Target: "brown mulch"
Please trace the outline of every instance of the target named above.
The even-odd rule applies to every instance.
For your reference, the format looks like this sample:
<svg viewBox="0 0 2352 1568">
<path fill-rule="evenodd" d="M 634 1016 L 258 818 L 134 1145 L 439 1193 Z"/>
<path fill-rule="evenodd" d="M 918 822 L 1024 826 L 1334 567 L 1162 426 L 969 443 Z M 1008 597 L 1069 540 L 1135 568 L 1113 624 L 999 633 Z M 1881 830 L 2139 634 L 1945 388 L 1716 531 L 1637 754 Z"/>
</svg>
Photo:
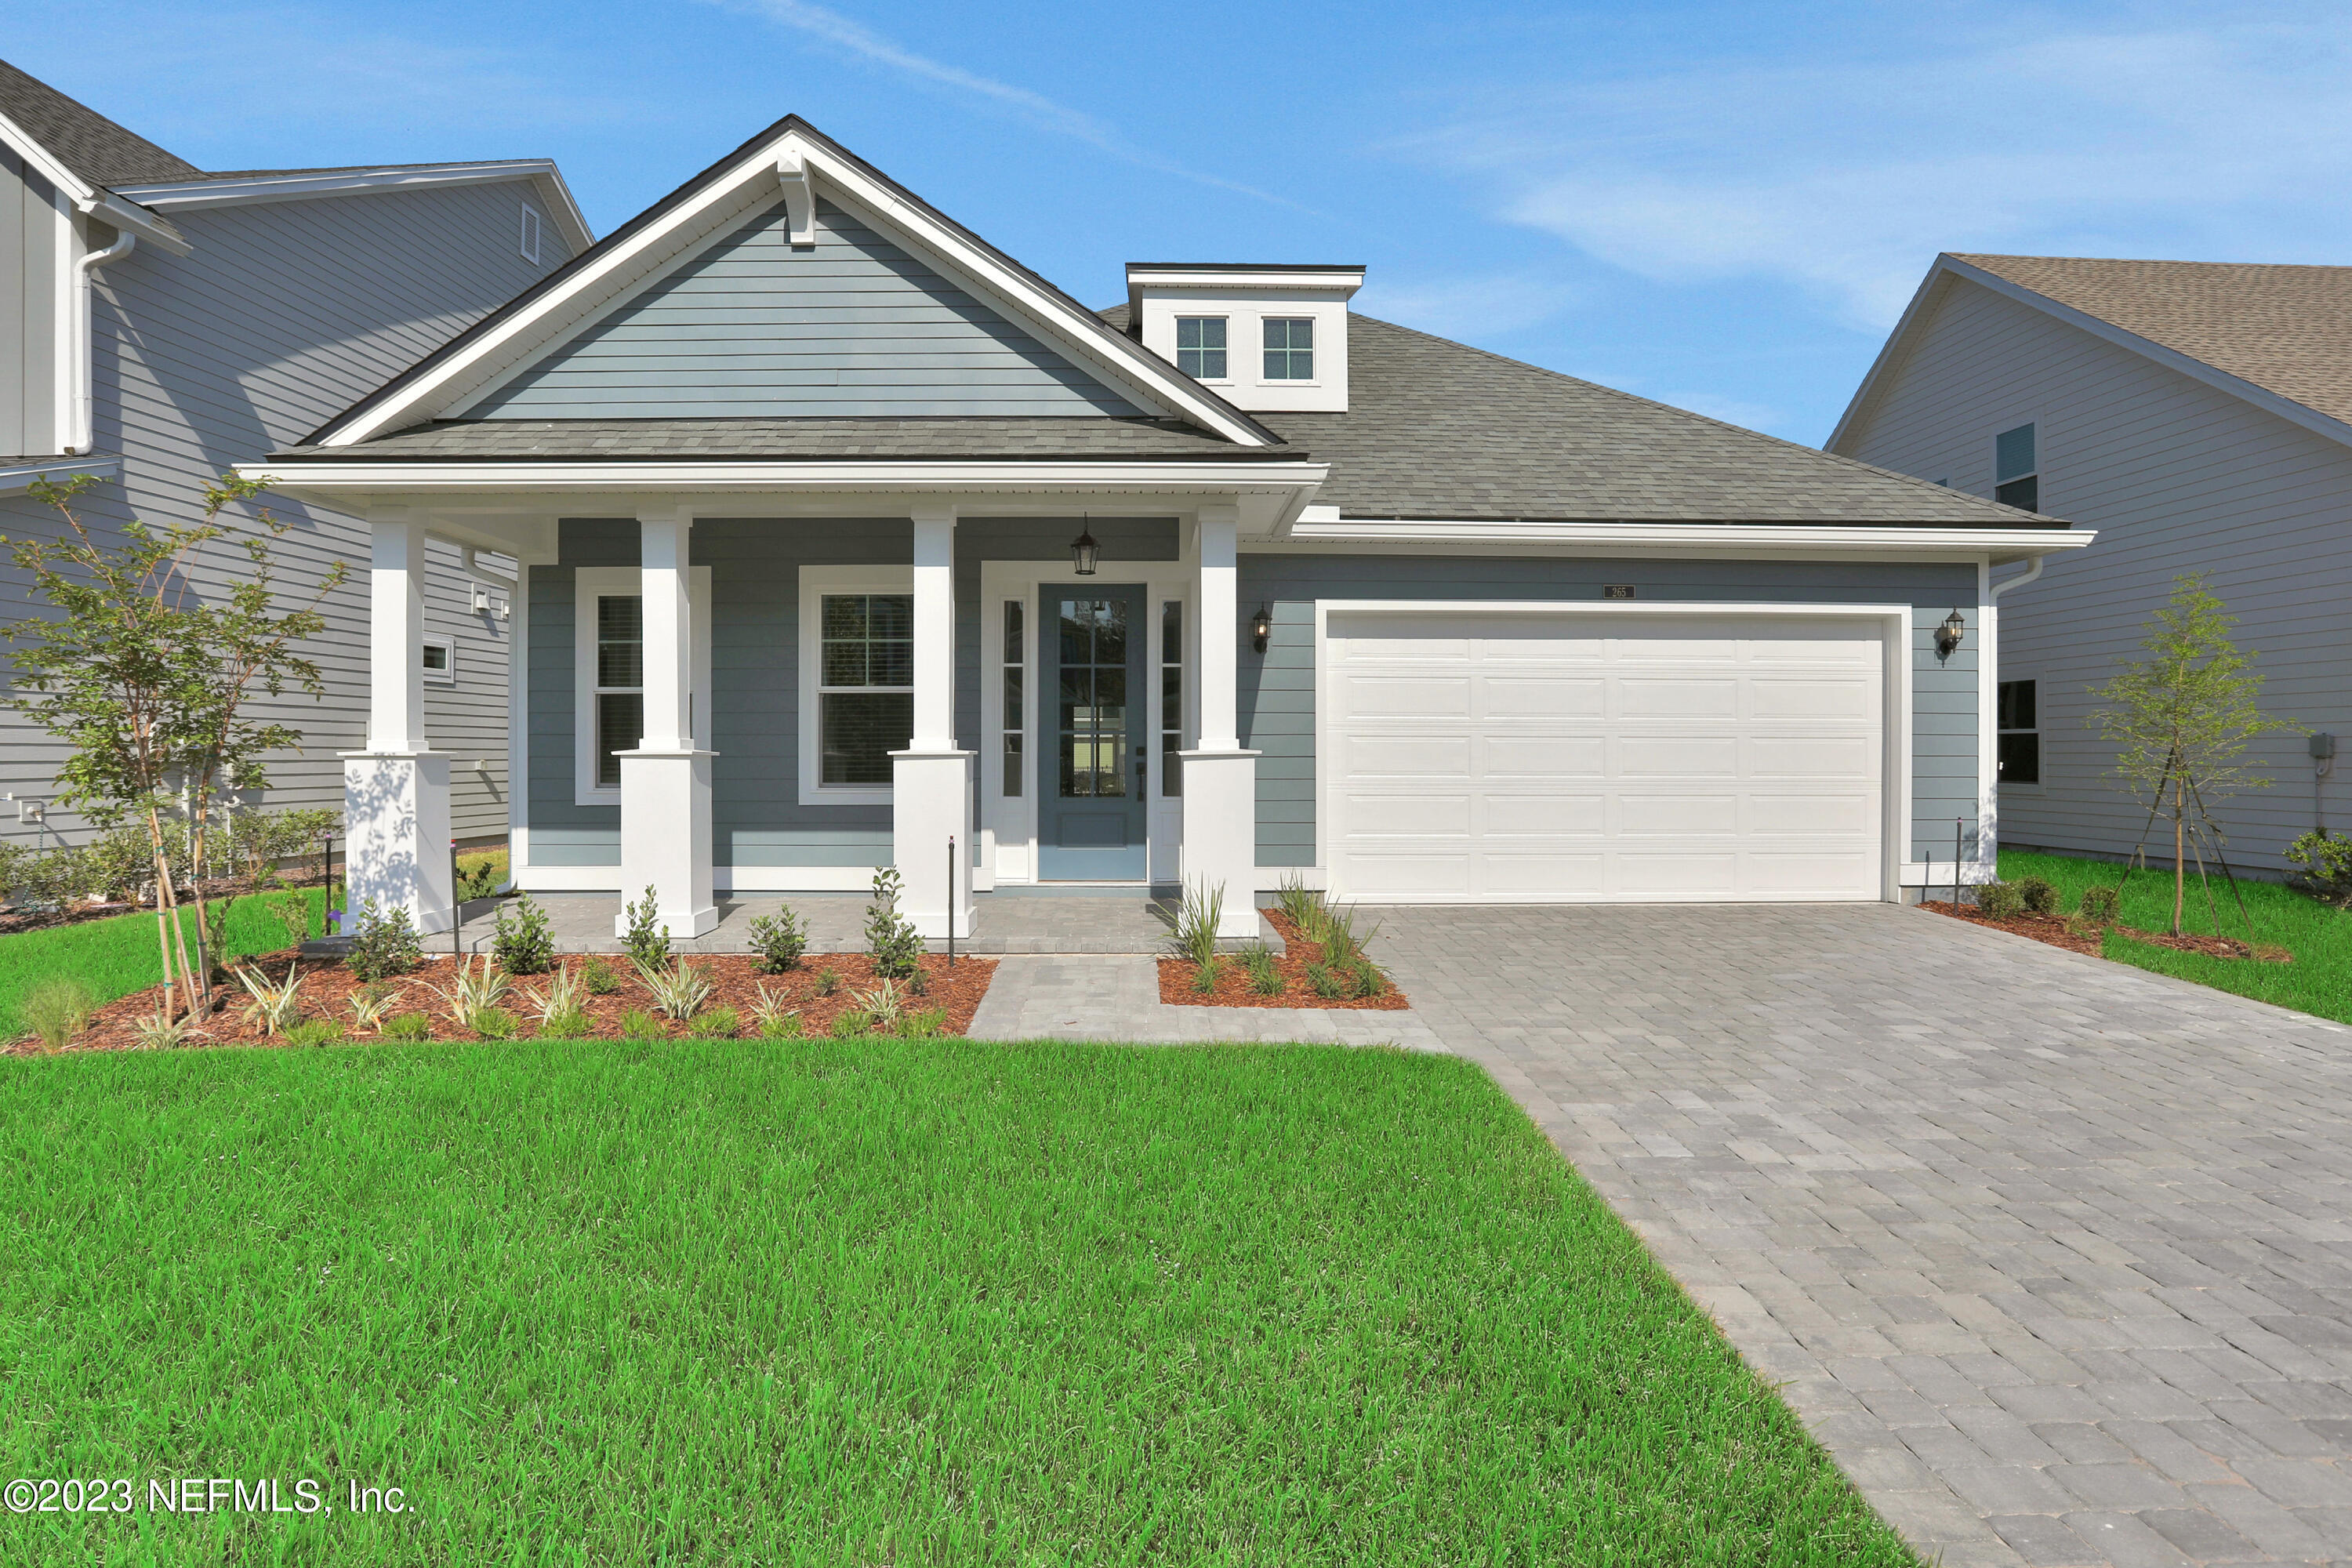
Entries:
<svg viewBox="0 0 2352 1568">
<path fill-rule="evenodd" d="M 1194 988 L 1195 967 L 1190 959 L 1160 959 L 1159 965 L 1160 1000 L 1164 1005 L 1292 1008 L 1394 1010 L 1408 1008 L 1411 1002 L 1391 982 L 1379 996 L 1327 998 L 1316 994 L 1307 974 L 1307 963 L 1321 960 L 1322 945 L 1307 941 L 1286 917 L 1276 910 L 1265 910 L 1266 917 L 1284 938 L 1287 951 L 1274 959 L 1285 983 L 1280 994 L 1261 994 L 1251 986 L 1248 971 L 1237 955 L 1228 955 L 1219 963 L 1216 986 L 1206 994 Z"/>
<path fill-rule="evenodd" d="M 2093 956 L 2102 955 L 2103 936 L 2096 932 L 2076 934 L 2065 917 L 2023 914 L 2008 921 L 1996 921 L 1981 914 L 1972 906 L 1929 900 L 1919 906 L 1928 910 Z M 2225 959 L 2278 963 L 2292 962 L 2292 953 L 2284 948 L 2265 943 L 2258 945 L 2225 936 L 2189 933 L 2177 936 L 2119 925 L 2112 929 L 2130 940 L 2177 951 Z"/>
<path fill-rule="evenodd" d="M 836 1016 L 856 1006 L 856 994 L 876 984 L 870 961 L 863 954 L 809 955 L 800 969 L 779 975 L 762 973 L 752 955 L 690 955 L 689 962 L 708 969 L 716 984 L 706 1007 L 732 1006 L 740 1014 L 740 1037 L 757 1035 L 751 1011 L 761 984 L 799 1010 L 804 1035 L 829 1035 Z M 910 1010 L 946 1010 L 940 1034 L 961 1035 L 968 1028 L 993 975 L 995 960 L 960 957 L 950 970 L 943 954 L 921 959 L 926 994 L 907 998 Z M 484 1037 L 456 1027 L 447 1004 L 435 988 L 450 988 L 453 965 L 446 957 L 385 984 L 402 995 L 387 1015 L 424 1011 L 434 1020 L 431 1039 L 470 1042 Z M 301 958 L 305 1020 L 325 1018 L 347 1027 L 346 1043 L 370 1042 L 374 1037 L 352 1029 L 345 1001 L 360 985 L 338 957 Z M 131 1049 L 133 1020 L 153 1015 L 163 987 L 157 986 L 107 1003 L 68 1050 Z M 654 1012 L 651 997 L 624 957 L 605 959 L 620 982 L 610 994 L 583 996 L 583 1007 L 594 1024 L 593 1037 L 618 1038 L 621 1016 L 632 1008 Z M 249 997 L 233 978 L 215 990 L 215 1010 L 205 1026 L 202 1045 L 273 1046 L 285 1042 L 260 1036 L 240 1017 Z M 536 1027 L 536 1011 L 527 993 L 542 988 L 551 975 L 517 978 L 501 1007 L 517 1017 L 522 1036 Z M 285 977 L 291 951 L 248 959 L 274 981 Z M 673 1038 L 688 1036 L 688 1026 L 662 1019 L 663 1033 Z M 28 1040 L 0 1049 L 20 1054 L 39 1054 L 38 1043 Z M 829 969 L 837 978 L 830 994 L 819 994 L 820 979 Z M 562 962 L 575 969 L 585 962 L 574 956 Z"/>
</svg>

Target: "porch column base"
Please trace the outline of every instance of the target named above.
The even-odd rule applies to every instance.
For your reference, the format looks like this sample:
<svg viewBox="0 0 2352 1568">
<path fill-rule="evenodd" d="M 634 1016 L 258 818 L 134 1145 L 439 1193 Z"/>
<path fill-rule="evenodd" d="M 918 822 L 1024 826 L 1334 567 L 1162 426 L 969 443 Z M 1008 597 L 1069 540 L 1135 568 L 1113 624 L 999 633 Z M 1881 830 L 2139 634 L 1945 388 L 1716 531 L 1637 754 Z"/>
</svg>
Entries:
<svg viewBox="0 0 2352 1568">
<path fill-rule="evenodd" d="M 350 931 L 370 900 L 381 910 L 404 910 L 420 934 L 448 931 L 453 923 L 454 892 L 450 858 L 449 754 L 425 750 L 341 752 L 345 770 L 348 910 L 343 929 Z"/>
<path fill-rule="evenodd" d="M 889 752 L 894 762 L 894 862 L 902 882 L 901 913 L 926 940 L 945 940 L 951 926 L 958 940 L 970 939 L 972 921 L 972 752 L 960 751 L 906 751 Z M 956 847 L 951 910 L 948 841 L 952 835 Z"/>
<path fill-rule="evenodd" d="M 1198 750 L 1179 752 L 1182 770 L 1182 843 L 1180 863 L 1181 876 L 1188 889 L 1223 888 L 1224 899 L 1219 936 L 1244 940 L 1257 937 L 1255 835 L 1255 763 L 1262 752 L 1253 750 Z"/>
<path fill-rule="evenodd" d="M 706 750 L 639 750 L 620 752 L 622 833 L 621 876 L 624 904 L 641 897 L 645 889 L 653 888 L 659 917 L 673 940 L 706 935 L 719 922 L 714 898 L 711 846 L 711 763 L 717 752 Z M 615 916 L 615 938 L 627 935 L 628 918 L 625 910 Z"/>
</svg>

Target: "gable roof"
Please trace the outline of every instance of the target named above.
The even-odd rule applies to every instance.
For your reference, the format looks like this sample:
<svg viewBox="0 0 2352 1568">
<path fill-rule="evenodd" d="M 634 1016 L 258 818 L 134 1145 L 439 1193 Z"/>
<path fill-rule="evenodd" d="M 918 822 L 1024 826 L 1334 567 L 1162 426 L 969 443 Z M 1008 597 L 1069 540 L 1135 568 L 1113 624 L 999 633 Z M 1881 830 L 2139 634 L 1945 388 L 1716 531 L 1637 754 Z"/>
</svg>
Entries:
<svg viewBox="0 0 2352 1568">
<path fill-rule="evenodd" d="M 121 183 L 175 180 L 201 176 L 198 168 L 6 62 L 0 60 L 0 113 L 36 140 L 89 185 L 101 187 Z"/>
<path fill-rule="evenodd" d="M 1884 374 L 1899 363 L 1953 282 L 1973 282 L 2336 439 L 2352 442 L 2352 267 L 2008 256 L 1947 253 L 1939 255 L 1827 444 L 1835 448 L 1854 434 L 1883 390 Z"/>
<path fill-rule="evenodd" d="M 486 391 L 632 297 L 647 280 L 688 259 L 748 190 L 772 203 L 778 195 L 814 206 L 815 177 L 825 179 L 825 195 L 884 216 L 908 238 L 980 288 L 1015 304 L 1057 347 L 1237 447 L 1277 446 L 1280 440 L 1265 426 L 1104 322 L 1057 287 L 827 137 L 796 114 L 785 116 L 696 174 L 552 274 L 319 428 L 303 446 L 342 447 L 457 413 Z"/>
<path fill-rule="evenodd" d="M 1318 500 L 1350 519 L 1518 522 L 1626 521 L 1996 528 L 2064 527 L 2058 521 L 1351 311 L 1349 317 L 1349 410 L 1346 413 L 1270 413 L 1260 416 L 1302 454 L 1331 466 Z M 1103 314 L 1124 330 L 1129 314 L 1123 305 Z"/>
</svg>

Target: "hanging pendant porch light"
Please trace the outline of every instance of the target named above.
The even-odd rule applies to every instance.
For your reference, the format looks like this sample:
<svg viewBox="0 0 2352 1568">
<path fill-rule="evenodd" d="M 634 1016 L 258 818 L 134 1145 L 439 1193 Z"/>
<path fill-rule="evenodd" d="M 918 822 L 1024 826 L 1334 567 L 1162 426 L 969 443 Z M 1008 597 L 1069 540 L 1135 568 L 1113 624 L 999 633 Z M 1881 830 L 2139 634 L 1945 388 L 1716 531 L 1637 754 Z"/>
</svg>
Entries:
<svg viewBox="0 0 2352 1568">
<path fill-rule="evenodd" d="M 1090 532 L 1090 513 L 1082 519 L 1082 531 L 1071 544 L 1075 572 L 1077 576 L 1088 576 L 1096 574 L 1099 546 Z"/>
</svg>

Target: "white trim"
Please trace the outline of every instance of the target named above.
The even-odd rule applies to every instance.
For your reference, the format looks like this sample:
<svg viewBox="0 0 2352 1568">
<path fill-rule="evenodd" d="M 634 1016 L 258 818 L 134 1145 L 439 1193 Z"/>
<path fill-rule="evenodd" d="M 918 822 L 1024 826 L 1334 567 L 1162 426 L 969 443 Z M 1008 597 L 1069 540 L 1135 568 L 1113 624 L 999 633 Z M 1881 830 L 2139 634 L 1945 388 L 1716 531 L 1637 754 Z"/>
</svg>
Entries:
<svg viewBox="0 0 2352 1568">
<path fill-rule="evenodd" d="M 516 583 L 509 592 L 510 613 L 507 629 L 509 660 L 507 815 L 509 818 L 510 884 L 529 864 L 529 816 L 530 775 L 529 716 L 530 578 L 530 563 L 518 560 Z"/>
<path fill-rule="evenodd" d="M 232 178 L 142 183 L 113 186 L 114 194 L 150 207 L 191 210 L 283 201 L 530 180 L 576 253 L 593 244 L 593 237 L 555 163 L 546 158 L 404 166 L 383 165 L 332 172 L 247 174 Z"/>
<path fill-rule="evenodd" d="M 44 458 L 15 465 L 0 466 L 0 495 L 21 493 L 29 489 L 33 483 L 45 479 L 58 483 L 84 474 L 103 479 L 119 477 L 121 464 L 118 457 L 102 457 Z"/>
<path fill-rule="evenodd" d="M 1882 677 L 1885 685 L 1882 723 L 1882 900 L 1899 902 L 1903 883 L 1899 875 L 1911 832 L 1913 785 L 1913 663 L 1911 650 L 1914 605 L 1721 602 L 1567 601 L 1317 600 L 1315 606 L 1314 645 L 1315 720 L 1314 815 L 1318 872 L 1328 883 L 1334 861 L 1330 836 L 1334 826 L 1328 802 L 1336 704 L 1330 687 L 1328 622 L 1330 614 L 1365 613 L 1443 616 L 1462 614 L 1876 619 L 1882 630 Z M 1279 877 L 1306 868 L 1266 868 Z"/>
<path fill-rule="evenodd" d="M 726 221 L 782 197 L 786 168 L 795 159 L 815 188 L 866 216 L 1044 332 L 1049 342 L 1150 408 L 1184 415 L 1245 448 L 1274 445 L 1255 423 L 1159 359 L 951 226 L 933 218 L 886 185 L 794 128 L 751 150 L 654 222 L 591 256 L 557 284 L 493 323 L 396 394 L 327 427 L 321 443 L 339 447 L 469 405 L 537 353 L 551 349 L 619 299 L 694 254 L 699 241 L 719 231 Z"/>
<path fill-rule="evenodd" d="M 619 807 L 623 792 L 618 785 L 599 788 L 595 783 L 594 675 L 596 653 L 595 600 L 599 595 L 641 595 L 641 567 L 575 567 L 574 572 L 574 796 L 575 805 Z M 696 696 L 695 727 L 698 734 L 710 726 L 706 710 L 711 706 L 710 566 L 696 565 L 690 570 L 689 591 L 693 620 L 694 666 L 692 689 Z"/>
<path fill-rule="evenodd" d="M 1998 674 L 1998 610 L 1990 588 L 1990 560 L 1980 562 L 1977 573 L 1977 625 L 1970 628 L 1980 640 L 1977 652 L 1979 700 L 1978 816 L 1977 832 L 1980 858 L 1986 846 L 1997 845 L 1999 802 L 1997 768 L 1998 744 L 1994 730 Z"/>
<path fill-rule="evenodd" d="M 2095 542 L 2096 531 L 2069 528 L 2034 529 L 1605 522 L 1390 521 L 1346 519 L 1296 521 L 1276 540 L 1244 539 L 1247 552 L 1328 552 L 1332 546 L 1431 547 L 1435 553 L 1592 554 L 1744 558 L 1973 559 L 1987 552 L 1994 564 L 2037 554 L 2083 549 Z"/>
<path fill-rule="evenodd" d="M 822 658 L 821 597 L 828 594 L 873 593 L 913 593 L 913 566 L 909 563 L 839 566 L 804 565 L 799 568 L 797 629 L 798 668 L 795 689 L 798 727 L 798 803 L 801 806 L 893 805 L 896 794 L 892 785 L 824 785 L 819 779 L 818 685 Z"/>
<path fill-rule="evenodd" d="M 1318 462 L 1139 460 L 1127 462 L 781 459 L 712 462 L 636 460 L 579 462 L 487 459 L 446 462 L 355 460 L 239 463 L 238 474 L 279 481 L 279 489 L 325 497 L 336 493 L 507 494 L 545 490 L 587 496 L 658 492 L 935 491 L 989 493 L 1050 490 L 1079 493 L 1149 491 L 1194 495 L 1213 491 L 1313 492 L 1328 476 L 1328 465 Z"/>
<path fill-rule="evenodd" d="M 865 892 L 870 889 L 874 868 L 870 866 L 749 867 L 734 868 L 716 864 L 712 872 L 715 893 Z M 530 892 L 598 892 L 622 896 L 623 871 L 618 864 L 600 866 L 554 866 L 519 868 L 516 873 L 517 886 Z"/>
<path fill-rule="evenodd" d="M 518 251 L 522 258 L 535 265 L 540 264 L 542 243 L 543 222 L 538 209 L 526 201 L 519 204 Z"/>
<path fill-rule="evenodd" d="M 419 640 L 418 654 L 425 683 L 432 686 L 453 687 L 457 684 L 456 641 L 450 637 L 427 636 Z M 436 647 L 442 650 L 444 657 L 443 668 L 437 672 L 428 664 L 423 663 L 425 651 Z"/>
</svg>

